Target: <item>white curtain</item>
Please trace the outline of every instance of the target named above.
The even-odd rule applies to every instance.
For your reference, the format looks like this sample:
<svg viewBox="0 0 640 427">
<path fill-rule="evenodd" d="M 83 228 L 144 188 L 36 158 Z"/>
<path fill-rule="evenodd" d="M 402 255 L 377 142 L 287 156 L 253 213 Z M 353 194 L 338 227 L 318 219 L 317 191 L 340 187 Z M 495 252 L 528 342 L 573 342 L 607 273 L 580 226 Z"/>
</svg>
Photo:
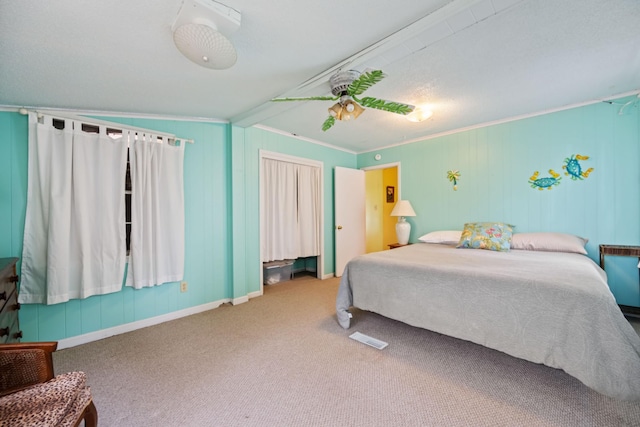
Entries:
<svg viewBox="0 0 640 427">
<path fill-rule="evenodd" d="M 130 148 L 130 166 L 132 190 L 132 216 L 130 252 L 126 284 L 137 289 L 182 280 L 184 269 L 184 186 L 183 181 L 184 141 L 180 141 L 179 145 L 171 145 L 164 139 L 160 143 L 155 135 L 129 132 Z"/>
<path fill-rule="evenodd" d="M 293 259 L 297 258 L 297 188 L 295 173 L 295 165 L 291 163 L 278 161 L 270 159 L 263 159 L 263 169 L 262 173 L 263 185 L 263 210 L 261 231 L 262 235 L 262 253 L 264 262 L 274 260 Z"/>
<path fill-rule="evenodd" d="M 82 122 L 64 119 L 64 130 L 54 129 L 52 116 L 41 116 L 40 121 L 35 113 L 29 113 L 29 149 L 27 201 L 19 302 L 53 304 L 94 295 L 115 292 L 121 289 L 126 259 L 125 234 L 125 206 L 124 193 L 127 145 L 119 139 L 111 139 L 101 125 L 98 134 L 82 131 Z"/>
<path fill-rule="evenodd" d="M 263 210 L 261 224 L 262 262 L 320 255 L 320 168 L 264 158 L 262 164 L 263 195 L 262 193 Z"/>
<path fill-rule="evenodd" d="M 321 217 L 320 194 L 320 168 L 303 165 L 296 165 L 298 182 L 298 257 L 303 257 L 316 256 L 320 254 L 320 221 Z"/>
</svg>

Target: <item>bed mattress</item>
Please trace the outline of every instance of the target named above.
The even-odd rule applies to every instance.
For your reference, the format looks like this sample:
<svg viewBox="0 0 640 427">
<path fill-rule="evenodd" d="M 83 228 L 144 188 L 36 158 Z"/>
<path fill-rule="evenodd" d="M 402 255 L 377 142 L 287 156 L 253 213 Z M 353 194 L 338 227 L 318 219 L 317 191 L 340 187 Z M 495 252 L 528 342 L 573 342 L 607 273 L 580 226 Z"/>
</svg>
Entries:
<svg viewBox="0 0 640 427">
<path fill-rule="evenodd" d="M 501 252 L 473 249 L 459 249 L 449 245 L 419 243 L 391 250 L 363 255 L 350 260 L 344 271 L 336 300 L 337 318 L 342 327 L 349 328 L 351 320 L 350 307 L 371 311 L 405 323 L 476 343 L 527 360 L 563 370 L 602 394 L 625 400 L 640 400 L 640 338 L 621 312 L 607 284 L 605 272 L 587 256 L 581 254 L 516 250 Z"/>
</svg>

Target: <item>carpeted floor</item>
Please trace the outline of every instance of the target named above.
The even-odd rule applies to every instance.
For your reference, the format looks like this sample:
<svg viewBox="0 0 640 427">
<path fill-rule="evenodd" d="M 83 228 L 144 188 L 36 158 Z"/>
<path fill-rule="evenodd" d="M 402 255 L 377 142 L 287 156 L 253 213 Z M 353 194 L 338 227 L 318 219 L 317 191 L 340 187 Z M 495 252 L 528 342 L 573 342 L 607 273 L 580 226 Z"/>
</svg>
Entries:
<svg viewBox="0 0 640 427">
<path fill-rule="evenodd" d="M 324 280 L 303 278 L 265 287 L 265 295 L 238 306 L 224 305 L 211 311 L 57 352 L 54 358 L 57 373 L 81 369 L 87 373 L 98 411 L 100 426 L 531 426 L 640 426 L 640 402 L 620 402 L 598 394 L 564 372 L 521 360 L 477 345 L 406 325 L 372 313 L 356 311 L 353 326 L 347 331 L 338 326 L 334 313 L 338 279 Z M 348 338 L 355 330 L 385 341 L 390 345 L 383 350 L 377 350 Z"/>
</svg>

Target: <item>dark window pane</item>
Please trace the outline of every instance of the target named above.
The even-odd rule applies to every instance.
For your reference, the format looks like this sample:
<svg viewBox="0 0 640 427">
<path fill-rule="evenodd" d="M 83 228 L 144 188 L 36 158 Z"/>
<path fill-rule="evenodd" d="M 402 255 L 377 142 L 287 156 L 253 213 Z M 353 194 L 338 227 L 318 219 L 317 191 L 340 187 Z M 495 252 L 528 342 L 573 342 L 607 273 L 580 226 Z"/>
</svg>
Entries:
<svg viewBox="0 0 640 427">
<path fill-rule="evenodd" d="M 125 222 L 130 223 L 131 221 L 131 194 L 125 194 Z"/>
<path fill-rule="evenodd" d="M 129 252 L 130 248 L 130 240 L 131 228 L 131 224 L 126 224 L 126 245 L 127 253 Z"/>
<path fill-rule="evenodd" d="M 130 168 L 130 164 L 131 163 L 127 162 L 126 170 L 125 185 L 125 190 L 127 191 L 131 191 L 132 187 L 131 180 Z"/>
</svg>

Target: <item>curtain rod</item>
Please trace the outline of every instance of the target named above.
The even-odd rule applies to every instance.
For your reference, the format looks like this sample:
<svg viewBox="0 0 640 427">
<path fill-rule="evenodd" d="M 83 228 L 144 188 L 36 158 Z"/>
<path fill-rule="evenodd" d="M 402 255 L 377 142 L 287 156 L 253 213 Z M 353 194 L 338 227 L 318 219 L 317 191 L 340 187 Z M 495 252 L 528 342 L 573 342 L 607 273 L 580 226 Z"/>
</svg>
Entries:
<svg viewBox="0 0 640 427">
<path fill-rule="evenodd" d="M 87 124 L 100 126 L 101 125 L 117 129 L 127 129 L 139 132 L 150 133 L 154 135 L 161 136 L 171 139 L 184 141 L 193 144 L 195 140 L 178 137 L 176 135 L 159 131 L 127 125 L 121 123 L 113 122 L 76 115 L 66 113 L 51 112 L 44 110 L 28 110 L 24 108 L 20 108 L 19 111 L 20 114 L 26 115 L 30 112 L 34 112 L 39 115 L 47 115 L 65 119 L 85 122 Z"/>
</svg>

